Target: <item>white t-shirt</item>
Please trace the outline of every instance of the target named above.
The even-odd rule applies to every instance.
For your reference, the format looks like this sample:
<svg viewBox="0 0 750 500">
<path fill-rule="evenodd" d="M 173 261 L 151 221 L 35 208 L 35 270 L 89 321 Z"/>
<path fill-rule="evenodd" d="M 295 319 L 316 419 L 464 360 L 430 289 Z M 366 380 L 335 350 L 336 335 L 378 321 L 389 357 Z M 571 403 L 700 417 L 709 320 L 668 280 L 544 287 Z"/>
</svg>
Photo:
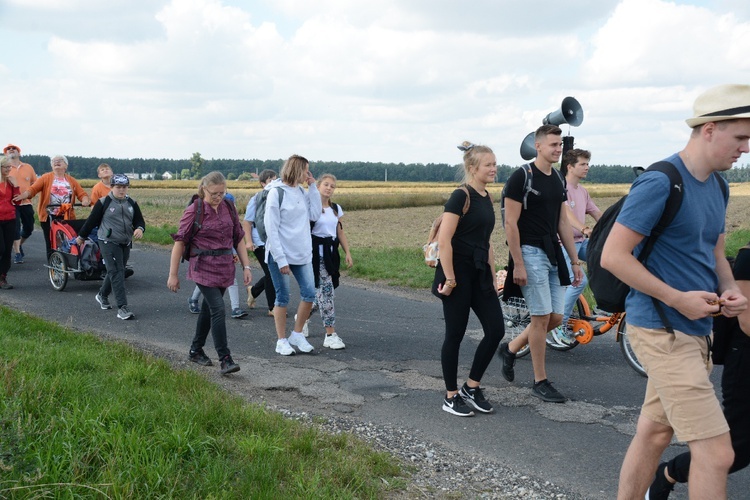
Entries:
<svg viewBox="0 0 750 500">
<path fill-rule="evenodd" d="M 329 237 L 337 238 L 338 219 L 344 215 L 342 208 L 338 205 L 338 217 L 334 212 L 332 207 L 325 207 L 321 215 L 313 227 L 311 232 L 313 236 L 324 238 Z M 319 250 L 321 257 L 323 254 L 322 245 L 319 245 Z"/>
</svg>

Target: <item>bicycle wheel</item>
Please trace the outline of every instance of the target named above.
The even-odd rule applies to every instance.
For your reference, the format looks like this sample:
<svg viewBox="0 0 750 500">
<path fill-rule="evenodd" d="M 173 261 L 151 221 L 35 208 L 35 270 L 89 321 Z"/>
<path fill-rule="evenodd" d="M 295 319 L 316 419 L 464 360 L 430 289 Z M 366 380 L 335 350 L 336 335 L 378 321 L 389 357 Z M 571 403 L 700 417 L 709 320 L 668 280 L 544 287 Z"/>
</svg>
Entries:
<svg viewBox="0 0 750 500">
<path fill-rule="evenodd" d="M 618 334 L 621 351 L 627 362 L 636 372 L 645 377 L 648 376 L 639 361 L 630 344 L 629 337 L 627 333 L 626 321 L 623 317 L 618 326 Z"/>
<path fill-rule="evenodd" d="M 57 291 L 62 291 L 65 289 L 68 280 L 67 267 L 64 256 L 59 251 L 54 251 L 50 256 L 48 261 L 49 277 L 52 287 Z"/>
<path fill-rule="evenodd" d="M 505 326 L 505 335 L 504 339 L 509 342 L 516 338 L 527 327 L 530 322 L 530 315 L 524 299 L 521 297 L 512 297 L 505 301 L 500 298 Z M 529 353 L 529 346 L 525 345 L 516 353 L 516 357 L 523 357 Z"/>
</svg>

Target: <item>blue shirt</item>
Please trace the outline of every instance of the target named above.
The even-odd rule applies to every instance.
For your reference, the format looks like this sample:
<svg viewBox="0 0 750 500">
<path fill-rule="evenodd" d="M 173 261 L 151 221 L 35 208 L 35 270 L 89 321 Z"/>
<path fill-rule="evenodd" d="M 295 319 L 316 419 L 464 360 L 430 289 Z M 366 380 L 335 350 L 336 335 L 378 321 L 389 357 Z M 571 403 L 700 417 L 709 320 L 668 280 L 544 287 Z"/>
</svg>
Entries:
<svg viewBox="0 0 750 500">
<path fill-rule="evenodd" d="M 700 182 L 688 172 L 680 157 L 676 154 L 666 159 L 676 166 L 682 177 L 684 194 L 682 204 L 675 218 L 656 242 L 646 264 L 650 272 L 673 288 L 682 291 L 702 291 L 716 292 L 718 287 L 714 250 L 719 237 L 725 230 L 725 214 L 728 200 L 714 175 L 710 175 L 706 182 Z M 668 177 L 662 173 L 647 171 L 636 179 L 616 221 L 641 235 L 648 236 L 662 215 L 670 190 Z M 626 300 L 627 321 L 631 324 L 647 328 L 664 328 L 650 296 L 631 288 Z M 686 334 L 705 336 L 710 334 L 713 319 L 709 317 L 691 321 L 677 311 L 662 304 L 663 309 L 673 328 Z M 637 256 L 643 246 L 643 241 L 633 252 Z"/>
<path fill-rule="evenodd" d="M 256 210 L 257 198 L 262 191 L 259 191 L 250 199 L 246 207 L 246 212 L 244 218 L 245 221 L 252 223 L 251 237 L 254 246 L 258 247 L 265 246 L 265 242 L 261 239 L 255 224 L 254 225 Z"/>
</svg>

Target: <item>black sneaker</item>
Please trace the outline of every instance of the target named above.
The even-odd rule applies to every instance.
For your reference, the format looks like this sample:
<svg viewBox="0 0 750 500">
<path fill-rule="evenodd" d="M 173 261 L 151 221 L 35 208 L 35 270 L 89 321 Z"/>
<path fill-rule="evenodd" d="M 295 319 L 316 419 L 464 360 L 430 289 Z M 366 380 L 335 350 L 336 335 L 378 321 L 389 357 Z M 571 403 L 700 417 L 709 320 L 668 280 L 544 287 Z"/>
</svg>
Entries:
<svg viewBox="0 0 750 500">
<path fill-rule="evenodd" d="M 510 352 L 507 342 L 500 345 L 498 351 L 498 355 L 502 361 L 502 366 L 501 371 L 503 376 L 507 381 L 512 382 L 514 379 L 514 366 L 516 361 L 516 357 L 515 353 Z"/>
<path fill-rule="evenodd" d="M 471 388 L 465 383 L 459 392 L 459 394 L 468 405 L 483 413 L 493 413 L 494 409 L 490 403 L 485 399 L 481 387 Z"/>
<path fill-rule="evenodd" d="M 461 396 L 457 393 L 451 398 L 444 398 L 442 409 L 447 412 L 457 416 L 466 417 L 470 417 L 475 415 L 474 413 Z"/>
<path fill-rule="evenodd" d="M 240 366 L 233 361 L 230 355 L 226 355 L 225 357 L 221 359 L 221 364 L 220 373 L 223 375 L 236 372 L 240 370 Z"/>
<path fill-rule="evenodd" d="M 563 403 L 566 399 L 563 395 L 558 392 L 547 379 L 533 384 L 532 395 L 541 399 L 546 402 Z"/>
<path fill-rule="evenodd" d="M 192 349 L 189 353 L 189 360 L 203 366 L 212 366 L 212 361 L 205 354 L 202 348 L 194 352 Z"/>
<path fill-rule="evenodd" d="M 674 487 L 674 483 L 669 482 L 665 475 L 665 470 L 667 467 L 667 462 L 662 462 L 657 468 L 654 480 L 648 490 L 647 490 L 645 498 L 648 500 L 667 500 Z"/>
</svg>

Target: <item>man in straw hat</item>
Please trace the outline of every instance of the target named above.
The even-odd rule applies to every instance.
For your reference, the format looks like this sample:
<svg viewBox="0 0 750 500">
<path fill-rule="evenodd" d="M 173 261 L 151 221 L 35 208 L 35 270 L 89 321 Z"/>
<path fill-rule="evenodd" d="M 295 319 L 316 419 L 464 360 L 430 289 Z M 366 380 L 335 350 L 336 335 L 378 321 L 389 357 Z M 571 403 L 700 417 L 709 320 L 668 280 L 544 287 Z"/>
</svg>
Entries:
<svg viewBox="0 0 750 500">
<path fill-rule="evenodd" d="M 667 176 L 657 171 L 647 171 L 636 180 L 603 248 L 602 266 L 631 287 L 626 303 L 630 343 L 649 376 L 644 400 L 635 435 L 625 457 L 620 474 L 618 499 L 644 498 L 662 454 L 674 436 L 688 443 L 692 458 L 689 481 L 690 498 L 726 499 L 726 479 L 734 456 L 727 423 L 709 377 L 712 366 L 710 358 L 712 315 L 721 313 L 729 317 L 737 316 L 747 308 L 747 299 L 737 286 L 725 256 L 725 215 L 728 196 L 726 181 L 714 173 L 728 170 L 750 147 L 750 85 L 722 85 L 702 93 L 694 102 L 694 116 L 686 121 L 692 132 L 685 148 L 667 159 L 678 171 L 682 179 L 681 185 L 672 186 Z M 675 217 L 656 242 L 645 266 L 632 254 L 640 252 L 642 241 L 651 234 L 664 210 L 671 189 L 683 190 L 683 200 Z"/>
</svg>

